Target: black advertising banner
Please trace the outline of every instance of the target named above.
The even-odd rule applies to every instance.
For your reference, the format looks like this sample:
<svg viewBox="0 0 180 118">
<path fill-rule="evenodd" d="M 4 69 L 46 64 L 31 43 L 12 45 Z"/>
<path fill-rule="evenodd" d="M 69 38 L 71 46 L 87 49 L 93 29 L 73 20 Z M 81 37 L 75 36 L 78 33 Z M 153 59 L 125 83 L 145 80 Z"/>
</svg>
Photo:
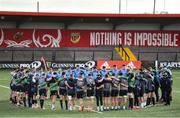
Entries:
<svg viewBox="0 0 180 118">
<path fill-rule="evenodd" d="M 87 67 L 92 68 L 95 66 L 96 66 L 96 62 L 94 61 L 72 61 L 70 62 L 46 62 L 48 66 L 49 67 L 50 67 L 54 69 L 63 68 L 61 69 L 71 68 L 69 67 L 73 68 L 77 66 L 78 64 L 81 67 L 89 66 Z M 42 62 L 40 61 L 33 61 L 31 62 L 0 62 L 0 69 L 10 69 L 21 68 L 25 67 L 33 69 L 34 68 L 38 69 L 41 68 L 42 64 Z"/>
</svg>

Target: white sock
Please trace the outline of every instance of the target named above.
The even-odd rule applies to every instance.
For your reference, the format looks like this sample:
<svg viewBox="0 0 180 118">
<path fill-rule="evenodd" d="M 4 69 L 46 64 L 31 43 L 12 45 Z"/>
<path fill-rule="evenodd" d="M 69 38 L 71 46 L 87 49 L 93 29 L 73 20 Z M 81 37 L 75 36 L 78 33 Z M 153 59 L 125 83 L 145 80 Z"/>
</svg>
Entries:
<svg viewBox="0 0 180 118">
<path fill-rule="evenodd" d="M 53 109 L 55 107 L 53 103 L 51 106 Z"/>
<path fill-rule="evenodd" d="M 72 111 L 72 106 L 69 106 L 69 110 Z"/>
<path fill-rule="evenodd" d="M 100 111 L 100 107 L 98 105 L 97 107 L 97 111 Z"/>
<path fill-rule="evenodd" d="M 103 106 L 101 106 L 101 111 L 103 111 Z"/>
<path fill-rule="evenodd" d="M 144 106 L 146 106 L 146 100 L 144 103 Z"/>
<path fill-rule="evenodd" d="M 54 110 L 55 108 L 54 104 L 51 105 L 51 110 Z"/>
<path fill-rule="evenodd" d="M 114 109 L 114 106 L 112 106 L 111 109 Z"/>
</svg>

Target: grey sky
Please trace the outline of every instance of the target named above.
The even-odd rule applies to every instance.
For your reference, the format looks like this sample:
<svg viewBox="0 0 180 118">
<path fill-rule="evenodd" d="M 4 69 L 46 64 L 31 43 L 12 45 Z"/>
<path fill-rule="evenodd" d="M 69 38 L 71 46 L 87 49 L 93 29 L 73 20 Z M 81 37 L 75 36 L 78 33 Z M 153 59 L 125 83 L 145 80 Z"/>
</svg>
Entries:
<svg viewBox="0 0 180 118">
<path fill-rule="evenodd" d="M 42 12 L 58 12 L 77 13 L 119 13 L 119 2 L 121 2 L 121 10 L 120 8 L 121 13 L 152 13 L 153 11 L 153 6 L 154 0 L 5 0 L 0 0 L 0 11 L 25 11 L 36 12 L 37 10 L 37 1 L 39 1 L 40 5 L 39 8 L 41 13 Z M 168 11 L 168 13 L 180 13 L 180 0 L 156 0 L 156 13 L 159 13 L 163 11 Z"/>
</svg>

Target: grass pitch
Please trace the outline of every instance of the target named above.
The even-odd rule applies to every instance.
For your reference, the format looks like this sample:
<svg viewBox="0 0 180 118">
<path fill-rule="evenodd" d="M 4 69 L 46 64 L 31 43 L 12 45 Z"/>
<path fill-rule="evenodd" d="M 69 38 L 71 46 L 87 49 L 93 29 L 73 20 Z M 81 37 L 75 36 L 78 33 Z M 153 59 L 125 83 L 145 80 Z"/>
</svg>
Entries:
<svg viewBox="0 0 180 118">
<path fill-rule="evenodd" d="M 128 110 L 112 111 L 104 112 L 101 114 L 93 112 L 89 112 L 69 111 L 61 111 L 59 105 L 59 101 L 57 101 L 56 107 L 56 111 L 52 111 L 50 110 L 48 105 L 50 104 L 49 101 L 45 101 L 46 109 L 47 110 L 35 109 L 21 107 L 17 107 L 9 103 L 9 97 L 10 91 L 8 88 L 2 87 L 4 86 L 9 87 L 10 77 L 10 70 L 0 70 L 0 117 L 79 117 L 77 118 L 84 117 L 180 117 L 180 72 L 179 70 L 173 71 L 173 100 L 171 106 L 166 106 L 159 104 L 156 105 L 156 106 L 143 109 L 135 110 Z"/>
</svg>

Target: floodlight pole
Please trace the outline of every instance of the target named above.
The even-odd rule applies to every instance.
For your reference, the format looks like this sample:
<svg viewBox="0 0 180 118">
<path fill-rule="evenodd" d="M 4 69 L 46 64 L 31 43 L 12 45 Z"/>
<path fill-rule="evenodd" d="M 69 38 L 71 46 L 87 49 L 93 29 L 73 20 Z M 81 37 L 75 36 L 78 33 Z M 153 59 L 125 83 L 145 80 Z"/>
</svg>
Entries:
<svg viewBox="0 0 180 118">
<path fill-rule="evenodd" d="M 164 0 L 164 4 L 163 11 L 165 11 L 166 1 Z"/>
<path fill-rule="evenodd" d="M 126 13 L 127 13 L 128 1 L 129 0 L 126 0 Z"/>
<path fill-rule="evenodd" d="M 153 10 L 153 14 L 155 14 L 156 6 L 156 0 L 154 0 L 154 5 Z"/>
<path fill-rule="evenodd" d="M 121 12 L 121 0 L 119 0 L 119 15 Z"/>
<path fill-rule="evenodd" d="M 39 12 L 39 1 L 37 1 L 37 12 Z"/>
</svg>

